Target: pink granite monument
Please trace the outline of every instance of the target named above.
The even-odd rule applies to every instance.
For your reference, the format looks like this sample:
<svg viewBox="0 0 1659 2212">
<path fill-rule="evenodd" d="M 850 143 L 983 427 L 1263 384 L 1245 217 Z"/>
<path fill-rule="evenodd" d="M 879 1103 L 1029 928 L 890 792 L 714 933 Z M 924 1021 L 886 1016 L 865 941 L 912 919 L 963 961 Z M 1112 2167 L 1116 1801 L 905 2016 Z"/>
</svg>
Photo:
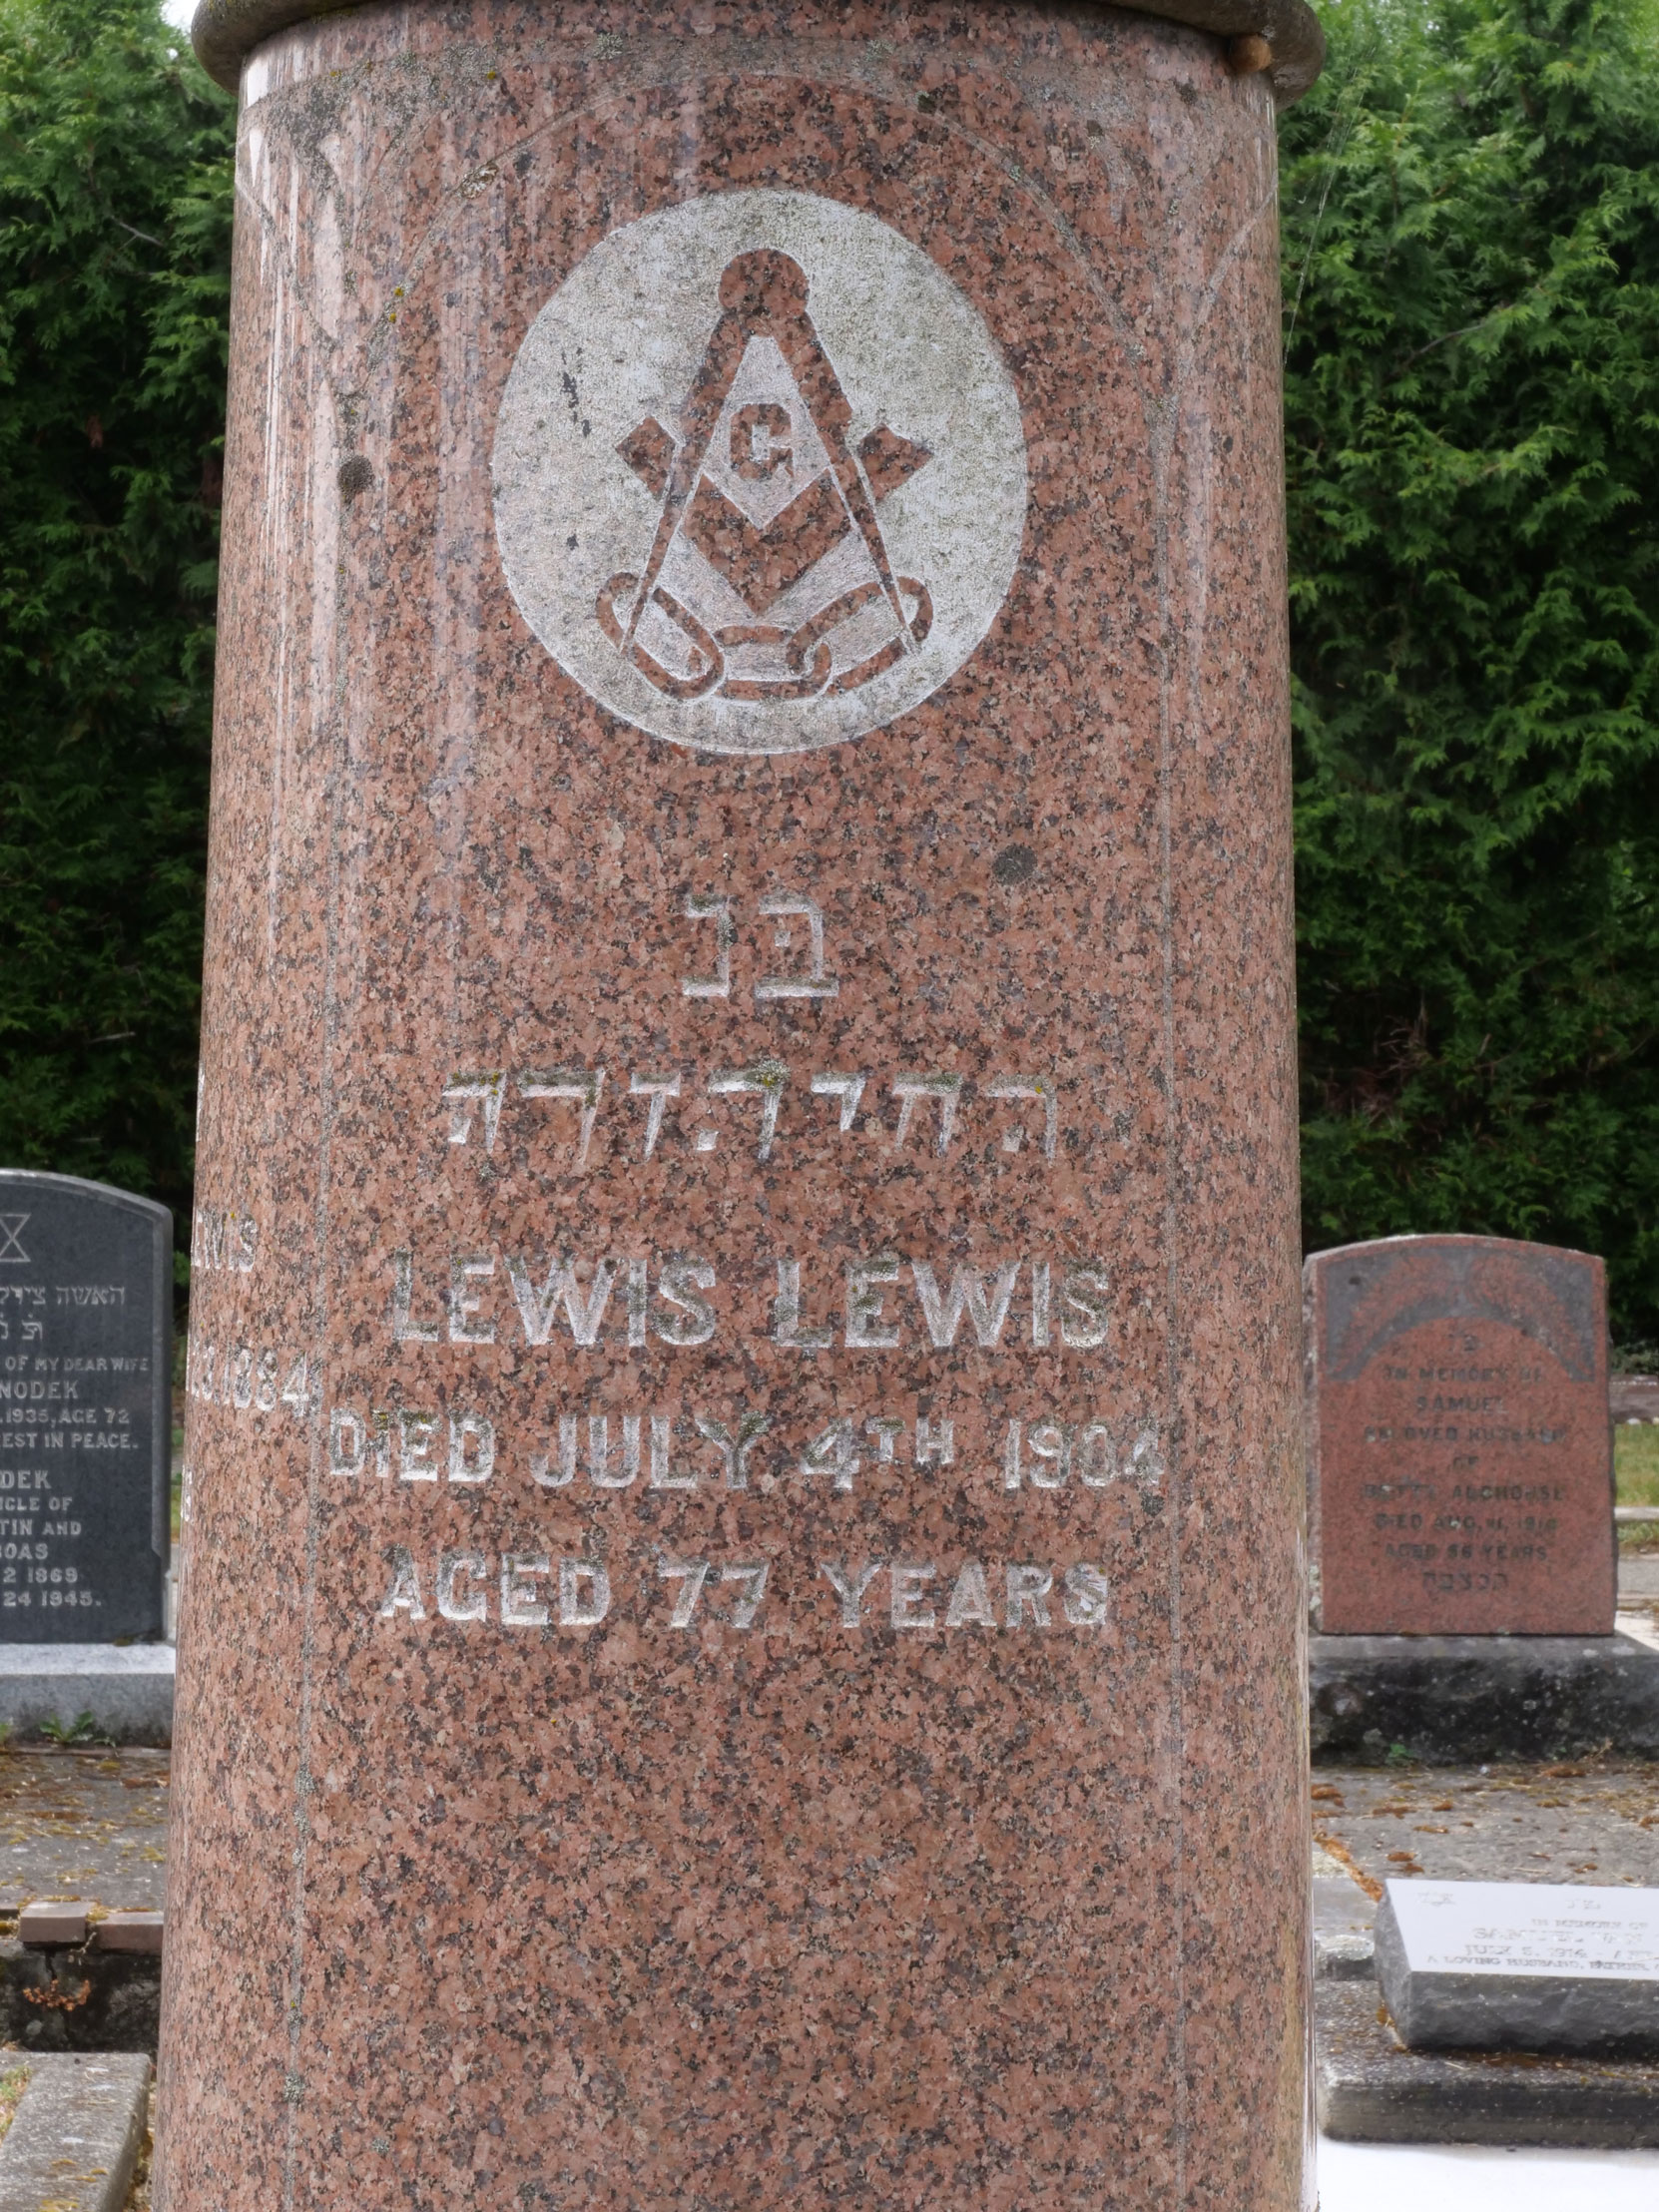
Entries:
<svg viewBox="0 0 1659 2212">
<path fill-rule="evenodd" d="M 212 0 L 197 50 L 243 97 L 199 1193 L 248 1232 L 194 1283 L 178 1740 L 156 2202 L 170 2212 L 273 2206 L 900 2207 L 1296 2212 L 1303 2199 L 1306 1884 L 1295 1133 L 1274 108 L 1318 67 L 1319 34 L 1301 1 L 1186 7 L 376 4 Z"/>
<path fill-rule="evenodd" d="M 1408 1236 L 1336 1248 L 1306 1262 L 1311 1550 L 1315 1569 L 1315 1625 L 1330 1634 L 1611 1634 L 1616 1594 L 1604 1266 L 1597 1257 L 1546 1246 L 1469 1236 Z"/>
</svg>

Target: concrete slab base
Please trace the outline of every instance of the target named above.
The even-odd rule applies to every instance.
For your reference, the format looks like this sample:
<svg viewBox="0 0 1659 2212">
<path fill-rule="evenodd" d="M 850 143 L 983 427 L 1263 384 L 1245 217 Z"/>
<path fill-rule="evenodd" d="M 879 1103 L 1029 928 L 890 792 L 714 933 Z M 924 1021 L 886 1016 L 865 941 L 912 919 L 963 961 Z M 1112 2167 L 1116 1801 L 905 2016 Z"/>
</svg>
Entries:
<svg viewBox="0 0 1659 2212">
<path fill-rule="evenodd" d="M 171 1746 L 176 1652 L 169 1643 L 121 1645 L 66 1644 L 38 1645 L 0 1643 L 0 1724 L 8 1724 L 15 1739 L 38 1735 L 47 1721 L 70 1726 L 82 1712 L 91 1712 L 95 1732 L 120 1744 Z"/>
<path fill-rule="evenodd" d="M 125 2202 L 145 2128 L 152 2061 L 144 2054 L 91 2053 L 83 2055 L 51 2055 L 29 2059 L 30 2080 L 0 2149 L 0 2212 L 119 2212 Z"/>
<path fill-rule="evenodd" d="M 1327 1979 L 1316 1985 L 1318 2120 L 1323 2132 L 1338 2140 L 1639 2149 L 1659 2148 L 1659 2064 L 1489 2054 L 1407 2053 L 1380 2018 L 1379 1992 L 1372 1981 Z"/>
<path fill-rule="evenodd" d="M 1381 1764 L 1397 1745 L 1413 1760 L 1432 1765 L 1565 1759 L 1615 1747 L 1623 1759 L 1659 1759 L 1659 1649 L 1626 1634 L 1601 1637 L 1311 1636 L 1310 1641 L 1311 1738 L 1316 1763 Z"/>
</svg>

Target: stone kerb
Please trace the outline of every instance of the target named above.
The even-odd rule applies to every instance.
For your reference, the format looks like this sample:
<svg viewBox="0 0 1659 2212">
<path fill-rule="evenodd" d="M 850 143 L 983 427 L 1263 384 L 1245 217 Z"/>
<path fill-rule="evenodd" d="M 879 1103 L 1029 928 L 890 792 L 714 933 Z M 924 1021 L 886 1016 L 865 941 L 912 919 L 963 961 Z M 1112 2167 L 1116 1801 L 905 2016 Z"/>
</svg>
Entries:
<svg viewBox="0 0 1659 2212">
<path fill-rule="evenodd" d="M 26 2056 L 29 2080 L 0 2148 L 0 2212 L 122 2212 L 144 2135 L 152 2063 L 145 2053 L 106 2053 Z"/>
</svg>

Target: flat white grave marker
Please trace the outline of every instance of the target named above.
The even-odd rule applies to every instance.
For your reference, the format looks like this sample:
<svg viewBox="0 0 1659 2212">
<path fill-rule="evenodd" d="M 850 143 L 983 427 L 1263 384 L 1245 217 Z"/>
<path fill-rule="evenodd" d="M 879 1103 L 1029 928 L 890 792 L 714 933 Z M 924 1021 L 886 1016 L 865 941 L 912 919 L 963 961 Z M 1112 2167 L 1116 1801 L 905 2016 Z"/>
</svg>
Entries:
<svg viewBox="0 0 1659 2212">
<path fill-rule="evenodd" d="M 1659 2054 L 1659 1890 L 1504 1883 L 1444 1883 L 1389 1880 L 1376 1923 L 1377 1973 L 1384 2001 L 1403 2040 L 1413 2049 L 1519 2050 L 1632 2057 Z"/>
</svg>

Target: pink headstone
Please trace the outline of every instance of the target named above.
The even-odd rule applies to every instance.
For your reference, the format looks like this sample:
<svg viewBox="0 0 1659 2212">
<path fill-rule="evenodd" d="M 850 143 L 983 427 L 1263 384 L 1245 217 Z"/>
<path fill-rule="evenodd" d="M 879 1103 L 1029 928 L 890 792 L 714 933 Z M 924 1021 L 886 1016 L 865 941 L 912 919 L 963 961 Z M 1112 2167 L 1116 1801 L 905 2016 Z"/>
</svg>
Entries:
<svg viewBox="0 0 1659 2212">
<path fill-rule="evenodd" d="M 1609 1634 L 1616 1596 L 1603 1262 L 1586 1254 L 1522 1242 L 1466 1236 L 1414 1236 L 1346 1246 L 1312 1256 L 1306 1264 L 1307 1394 L 1316 1627 L 1336 1634 Z"/>
</svg>

